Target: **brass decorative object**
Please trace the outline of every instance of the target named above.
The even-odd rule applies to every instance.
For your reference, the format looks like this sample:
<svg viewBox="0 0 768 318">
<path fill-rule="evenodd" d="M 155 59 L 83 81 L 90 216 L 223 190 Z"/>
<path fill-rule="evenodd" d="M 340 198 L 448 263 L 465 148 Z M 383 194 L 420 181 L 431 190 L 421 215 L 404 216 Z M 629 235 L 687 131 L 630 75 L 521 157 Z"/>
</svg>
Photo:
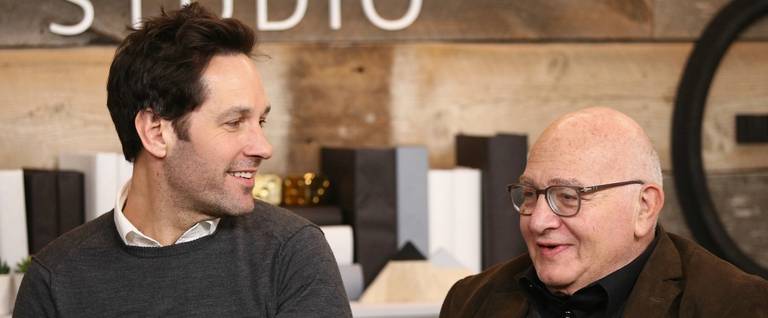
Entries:
<svg viewBox="0 0 768 318">
<path fill-rule="evenodd" d="M 321 205 L 327 203 L 327 194 L 330 187 L 330 181 L 323 176 L 318 175 L 314 173 L 306 173 L 302 176 L 286 177 L 283 181 L 283 204 L 290 206 Z"/>
<path fill-rule="evenodd" d="M 254 187 L 252 191 L 252 194 L 255 199 L 261 200 L 274 205 L 280 205 L 282 198 L 282 180 L 279 176 L 271 174 L 266 174 L 262 175 L 258 175 L 254 176 Z"/>
</svg>

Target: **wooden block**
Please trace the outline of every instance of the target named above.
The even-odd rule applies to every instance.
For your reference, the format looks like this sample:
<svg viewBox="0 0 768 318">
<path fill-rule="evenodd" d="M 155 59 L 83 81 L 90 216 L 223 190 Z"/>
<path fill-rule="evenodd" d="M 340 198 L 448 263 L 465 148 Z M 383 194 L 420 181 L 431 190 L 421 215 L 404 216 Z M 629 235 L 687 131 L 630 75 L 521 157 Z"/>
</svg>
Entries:
<svg viewBox="0 0 768 318">
<path fill-rule="evenodd" d="M 446 268 L 435 266 L 428 261 L 390 261 L 373 282 L 364 292 L 360 299 L 360 303 L 370 304 L 397 303 L 416 303 L 435 302 L 443 300 L 451 286 L 461 278 L 471 275 L 471 271 L 463 268 Z"/>
</svg>

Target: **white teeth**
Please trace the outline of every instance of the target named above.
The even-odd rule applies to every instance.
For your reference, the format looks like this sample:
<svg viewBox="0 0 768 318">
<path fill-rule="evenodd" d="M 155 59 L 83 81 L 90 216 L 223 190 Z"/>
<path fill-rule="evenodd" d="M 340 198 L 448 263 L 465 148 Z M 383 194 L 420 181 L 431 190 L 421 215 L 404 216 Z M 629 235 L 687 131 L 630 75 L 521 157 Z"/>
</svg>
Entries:
<svg viewBox="0 0 768 318">
<path fill-rule="evenodd" d="M 253 177 L 253 173 L 251 172 L 234 172 L 232 173 L 228 173 L 233 176 L 247 179 L 251 179 Z"/>
</svg>

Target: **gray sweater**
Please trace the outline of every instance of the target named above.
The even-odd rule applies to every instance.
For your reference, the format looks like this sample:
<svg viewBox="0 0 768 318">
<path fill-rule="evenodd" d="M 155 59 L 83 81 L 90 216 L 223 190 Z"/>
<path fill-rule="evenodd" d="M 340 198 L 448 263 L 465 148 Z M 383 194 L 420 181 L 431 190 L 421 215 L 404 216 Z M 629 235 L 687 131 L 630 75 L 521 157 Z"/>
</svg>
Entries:
<svg viewBox="0 0 768 318">
<path fill-rule="evenodd" d="M 293 317 L 352 317 L 335 260 L 319 228 L 290 212 L 257 201 L 255 211 L 247 216 L 223 218 L 214 234 L 194 241 L 160 248 L 126 246 L 120 238 L 110 212 L 58 238 L 33 257 L 33 262 L 23 280 L 15 307 L 14 317 Z"/>
</svg>

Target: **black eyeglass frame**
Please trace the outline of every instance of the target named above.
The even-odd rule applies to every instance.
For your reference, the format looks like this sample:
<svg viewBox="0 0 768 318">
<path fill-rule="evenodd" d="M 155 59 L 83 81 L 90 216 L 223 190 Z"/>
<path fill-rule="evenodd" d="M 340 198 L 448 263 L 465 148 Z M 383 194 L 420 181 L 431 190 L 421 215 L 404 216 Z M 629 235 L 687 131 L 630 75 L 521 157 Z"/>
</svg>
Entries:
<svg viewBox="0 0 768 318">
<path fill-rule="evenodd" d="M 580 212 L 581 202 L 581 194 L 589 194 L 608 189 L 621 186 L 633 184 L 645 184 L 645 182 L 641 180 L 631 180 L 629 181 L 625 181 L 585 187 L 566 185 L 553 185 L 540 190 L 530 185 L 514 184 L 509 184 L 506 186 L 509 197 L 516 211 L 522 215 L 530 215 L 533 213 L 523 213 L 520 207 L 517 206 L 512 196 L 512 190 L 516 188 L 529 187 L 535 190 L 536 198 L 543 194 L 552 212 L 561 217 L 571 217 L 576 215 Z M 553 188 L 569 188 L 575 190 L 577 194 L 578 204 L 576 211 L 572 214 L 562 214 L 554 203 L 550 200 L 548 192 Z"/>
</svg>

